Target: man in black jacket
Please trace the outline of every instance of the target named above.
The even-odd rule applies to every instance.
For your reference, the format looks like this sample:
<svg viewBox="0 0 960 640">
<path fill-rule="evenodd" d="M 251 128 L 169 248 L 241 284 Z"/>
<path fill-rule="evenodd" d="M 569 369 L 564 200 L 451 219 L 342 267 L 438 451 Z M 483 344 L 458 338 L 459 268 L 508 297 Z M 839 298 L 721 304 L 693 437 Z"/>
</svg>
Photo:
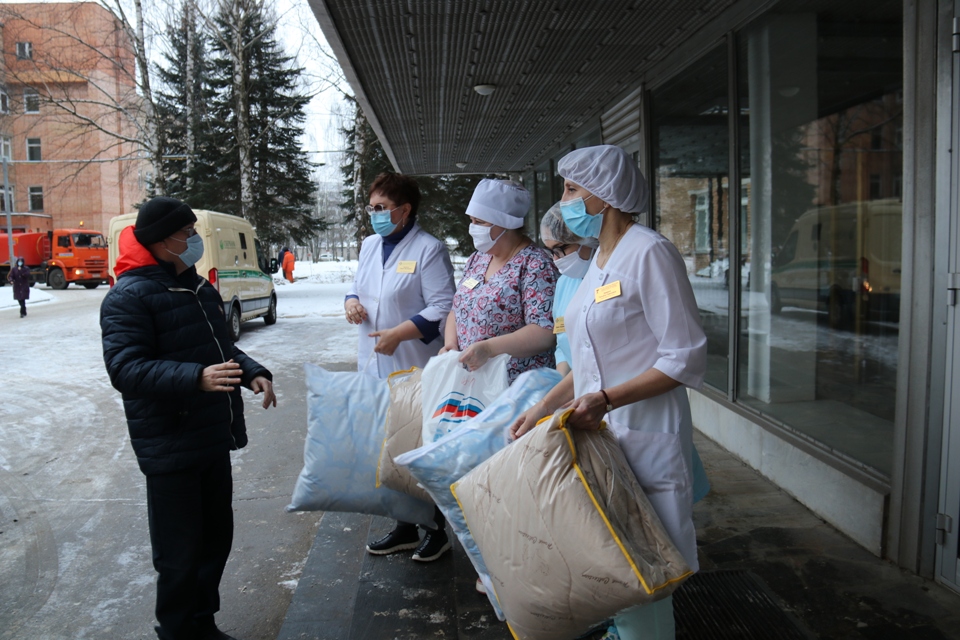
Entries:
<svg viewBox="0 0 960 640">
<path fill-rule="evenodd" d="M 230 340 L 219 292 L 197 273 L 194 265 L 203 253 L 203 243 L 193 227 L 197 218 L 188 205 L 172 198 L 156 197 L 141 206 L 135 226 L 124 229 L 119 237 L 119 255 L 115 270 L 117 282 L 102 302 L 100 318 L 105 363 L 113 386 L 121 392 L 132 445 L 146 480 L 149 528 L 154 566 L 158 573 L 156 612 L 160 640 L 229 640 L 215 625 L 214 615 L 219 609 L 219 583 L 232 545 L 233 525 L 230 450 L 242 448 L 247 443 L 240 384 L 263 396 L 263 407 L 276 406 L 271 373 L 235 346 Z"/>
</svg>

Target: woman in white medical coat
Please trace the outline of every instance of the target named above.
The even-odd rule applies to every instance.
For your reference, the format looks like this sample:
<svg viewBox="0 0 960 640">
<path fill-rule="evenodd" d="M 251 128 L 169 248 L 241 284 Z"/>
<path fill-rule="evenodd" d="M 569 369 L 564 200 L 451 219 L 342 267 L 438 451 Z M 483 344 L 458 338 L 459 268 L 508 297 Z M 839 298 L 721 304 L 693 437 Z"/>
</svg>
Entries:
<svg viewBox="0 0 960 640">
<path fill-rule="evenodd" d="M 564 181 L 561 212 L 570 231 L 582 237 L 599 237 L 599 250 L 565 312 L 565 323 L 573 357 L 573 377 L 569 376 L 512 427 L 517 438 L 531 429 L 539 417 L 550 414 L 568 402 L 574 411 L 567 424 L 575 428 L 598 429 L 604 418 L 616 435 L 634 472 L 669 534 L 691 568 L 698 570 L 695 532 L 692 516 L 692 423 L 686 387 L 700 388 L 706 369 L 706 339 L 683 259 L 674 245 L 661 235 L 634 222 L 632 214 L 645 210 L 648 185 L 631 157 L 619 147 L 606 145 L 579 149 L 562 158 L 557 168 Z M 614 619 L 622 640 L 675 637 L 671 597 L 650 605 L 630 610 Z"/>
<path fill-rule="evenodd" d="M 423 231 L 415 222 L 420 199 L 419 187 L 413 178 L 392 173 L 378 175 L 370 188 L 368 210 L 375 233 L 363 240 L 355 280 L 345 299 L 345 315 L 348 322 L 359 325 L 358 367 L 360 371 L 384 379 L 395 371 L 424 366 L 443 344 L 444 323 L 451 308 L 455 289 L 452 266 L 447 249 L 439 240 Z M 398 522 L 395 528 L 383 538 L 367 545 L 367 551 L 378 556 L 414 548 L 413 560 L 428 562 L 438 558 L 451 547 L 444 530 L 445 521 L 438 508 L 436 512 L 437 531 L 427 529 L 422 542 L 415 524 Z"/>
</svg>

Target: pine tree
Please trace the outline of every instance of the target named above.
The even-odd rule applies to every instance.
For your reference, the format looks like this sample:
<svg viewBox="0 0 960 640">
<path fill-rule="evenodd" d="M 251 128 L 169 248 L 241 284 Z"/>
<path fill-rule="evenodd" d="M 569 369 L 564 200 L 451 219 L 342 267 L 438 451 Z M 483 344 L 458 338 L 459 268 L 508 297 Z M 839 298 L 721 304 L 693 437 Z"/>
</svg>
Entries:
<svg viewBox="0 0 960 640">
<path fill-rule="evenodd" d="M 156 192 L 181 199 L 198 208 L 211 208 L 215 194 L 205 193 L 212 181 L 211 163 L 206 159 L 212 150 L 209 146 L 211 115 L 207 107 L 215 95 L 210 80 L 212 70 L 209 38 L 198 28 L 193 5 L 188 0 L 182 7 L 178 23 L 169 23 L 166 28 L 168 51 L 164 56 L 165 66 L 157 66 L 157 76 L 164 87 L 157 91 L 157 109 L 161 125 L 159 135 L 163 157 L 163 170 L 157 174 L 165 177 L 163 184 L 154 185 Z"/>
<path fill-rule="evenodd" d="M 393 170 L 379 140 L 357 105 L 356 115 L 351 127 L 343 129 L 347 151 L 341 170 L 344 177 L 343 200 L 340 207 L 345 211 L 344 222 L 355 222 L 358 247 L 361 241 L 373 232 L 367 215 L 363 208 L 367 201 L 369 187 L 379 173 Z M 452 238 L 457 244 L 455 251 L 463 255 L 471 253 L 474 249 L 469 232 L 469 220 L 464 212 L 476 186 L 485 175 L 440 175 L 435 176 L 415 176 L 421 191 L 421 202 L 417 217 L 418 224 L 427 232 L 442 240 Z"/>
<path fill-rule="evenodd" d="M 216 19 L 218 31 L 213 40 L 212 86 L 215 93 L 210 103 L 211 135 L 199 160 L 208 164 L 209 178 L 195 185 L 195 198 L 208 208 L 246 217 L 256 228 L 260 239 L 279 244 L 291 239 L 296 243 L 305 242 L 325 227 L 325 223 L 315 217 L 315 185 L 311 175 L 315 167 L 307 158 L 300 145 L 305 117 L 304 109 L 311 98 L 299 92 L 298 79 L 303 69 L 293 67 L 293 59 L 283 54 L 277 42 L 274 22 L 268 21 L 263 5 L 257 0 L 236 0 L 232 3 L 223 3 Z"/>
</svg>

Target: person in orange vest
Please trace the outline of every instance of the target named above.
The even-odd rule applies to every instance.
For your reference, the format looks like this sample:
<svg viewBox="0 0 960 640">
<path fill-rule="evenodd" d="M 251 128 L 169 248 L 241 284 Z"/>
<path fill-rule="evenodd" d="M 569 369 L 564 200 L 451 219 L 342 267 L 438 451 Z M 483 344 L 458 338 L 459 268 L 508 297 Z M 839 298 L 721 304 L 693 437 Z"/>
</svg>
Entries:
<svg viewBox="0 0 960 640">
<path fill-rule="evenodd" d="M 290 251 L 285 248 L 282 260 L 282 268 L 284 273 L 284 277 L 290 282 L 294 282 L 294 277 L 293 277 L 295 257 L 292 251 Z"/>
</svg>

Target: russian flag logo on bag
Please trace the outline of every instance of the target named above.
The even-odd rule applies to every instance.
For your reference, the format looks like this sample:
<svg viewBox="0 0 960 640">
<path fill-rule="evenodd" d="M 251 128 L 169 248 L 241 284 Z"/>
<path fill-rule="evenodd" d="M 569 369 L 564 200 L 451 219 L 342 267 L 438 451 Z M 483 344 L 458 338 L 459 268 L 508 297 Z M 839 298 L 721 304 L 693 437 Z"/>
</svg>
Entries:
<svg viewBox="0 0 960 640">
<path fill-rule="evenodd" d="M 447 395 L 437 407 L 433 415 L 434 420 L 438 418 L 440 423 L 446 422 L 451 423 L 458 424 L 474 417 L 484 410 L 484 405 L 477 398 L 455 391 Z"/>
</svg>

